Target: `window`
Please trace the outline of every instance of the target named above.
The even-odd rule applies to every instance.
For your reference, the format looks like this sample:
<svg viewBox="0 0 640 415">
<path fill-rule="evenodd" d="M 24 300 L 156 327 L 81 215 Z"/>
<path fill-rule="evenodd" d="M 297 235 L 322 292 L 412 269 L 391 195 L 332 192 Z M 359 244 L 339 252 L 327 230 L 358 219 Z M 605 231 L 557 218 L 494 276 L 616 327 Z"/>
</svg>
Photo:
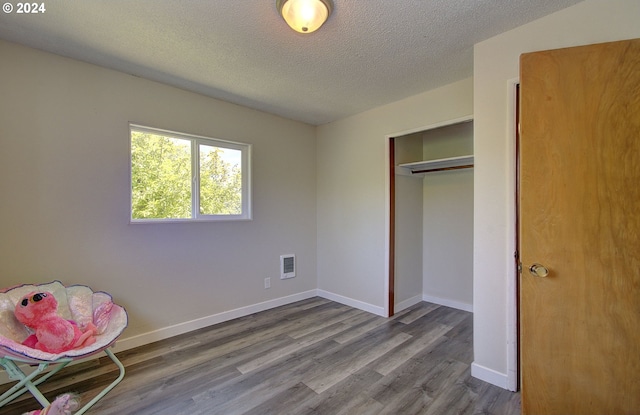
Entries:
<svg viewBox="0 0 640 415">
<path fill-rule="evenodd" d="M 214 139 L 140 126 L 131 124 L 130 128 L 131 168 L 131 222 L 166 221 L 191 221 L 251 219 L 250 202 L 250 145 Z"/>
</svg>

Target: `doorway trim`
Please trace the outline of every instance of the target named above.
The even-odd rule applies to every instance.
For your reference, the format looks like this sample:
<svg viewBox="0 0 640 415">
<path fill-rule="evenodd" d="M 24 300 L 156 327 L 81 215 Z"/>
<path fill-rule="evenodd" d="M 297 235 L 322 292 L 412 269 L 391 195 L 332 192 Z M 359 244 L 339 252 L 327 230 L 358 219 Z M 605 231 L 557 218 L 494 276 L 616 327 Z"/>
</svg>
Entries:
<svg viewBox="0 0 640 415">
<path fill-rule="evenodd" d="M 388 225 L 387 229 L 388 235 L 387 242 L 388 252 L 387 257 L 388 275 L 387 280 L 385 285 L 387 294 L 386 303 L 386 317 L 392 317 L 395 313 L 395 269 L 396 259 L 395 252 L 396 240 L 395 236 L 396 228 L 396 208 L 395 198 L 396 194 L 395 175 L 395 137 L 387 137 L 388 145 L 388 150 L 389 174 L 388 178 L 389 182 L 388 188 L 389 200 L 388 206 L 389 212 L 387 216 L 388 220 Z"/>
<path fill-rule="evenodd" d="M 509 250 L 513 255 L 509 255 L 510 263 L 506 286 L 507 292 L 507 327 L 506 331 L 507 341 L 507 389 L 516 392 L 519 388 L 519 375 L 518 330 L 519 326 L 518 303 L 518 283 L 519 274 L 513 261 L 513 257 L 518 249 L 518 232 L 517 228 L 518 218 L 516 195 L 518 191 L 518 186 L 516 174 L 517 170 L 517 127 L 516 123 L 517 113 L 516 90 L 519 84 L 519 78 L 514 78 L 507 81 L 507 126 L 508 159 L 506 176 L 510 193 L 513 197 L 507 199 L 508 206 L 506 211 L 512 216 L 507 219 L 507 232 L 509 236 Z"/>
</svg>

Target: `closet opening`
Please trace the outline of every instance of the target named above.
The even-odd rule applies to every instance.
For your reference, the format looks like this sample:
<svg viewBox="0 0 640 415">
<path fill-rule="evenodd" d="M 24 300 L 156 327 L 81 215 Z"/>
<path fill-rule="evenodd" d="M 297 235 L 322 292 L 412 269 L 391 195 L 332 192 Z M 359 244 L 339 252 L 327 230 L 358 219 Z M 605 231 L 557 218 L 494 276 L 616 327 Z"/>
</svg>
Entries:
<svg viewBox="0 0 640 415">
<path fill-rule="evenodd" d="M 473 125 L 472 116 L 423 128 L 416 132 L 395 135 L 389 139 L 390 188 L 389 253 L 389 314 L 392 315 L 422 301 L 426 301 L 472 312 L 473 282 Z"/>
</svg>

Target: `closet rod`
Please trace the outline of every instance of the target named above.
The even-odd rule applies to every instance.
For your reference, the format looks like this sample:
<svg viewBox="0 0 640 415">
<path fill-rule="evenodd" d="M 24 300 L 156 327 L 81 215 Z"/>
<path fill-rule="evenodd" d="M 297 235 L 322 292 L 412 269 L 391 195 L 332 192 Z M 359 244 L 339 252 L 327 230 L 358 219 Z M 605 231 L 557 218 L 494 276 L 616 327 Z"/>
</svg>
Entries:
<svg viewBox="0 0 640 415">
<path fill-rule="evenodd" d="M 466 165 L 447 167 L 436 168 L 430 169 L 416 170 L 412 170 L 412 174 L 425 173 L 441 171 L 454 170 L 461 169 L 472 168 L 475 166 L 472 164 L 468 165 Z"/>
</svg>

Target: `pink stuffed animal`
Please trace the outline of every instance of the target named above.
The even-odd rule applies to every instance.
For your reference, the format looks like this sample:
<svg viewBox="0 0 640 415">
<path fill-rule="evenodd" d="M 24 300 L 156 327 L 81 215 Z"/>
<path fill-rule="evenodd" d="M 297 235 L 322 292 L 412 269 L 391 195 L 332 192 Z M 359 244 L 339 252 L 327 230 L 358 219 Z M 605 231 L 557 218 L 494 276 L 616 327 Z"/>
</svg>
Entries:
<svg viewBox="0 0 640 415">
<path fill-rule="evenodd" d="M 95 342 L 96 327 L 91 324 L 82 331 L 75 322 L 67 320 L 57 315 L 57 301 L 51 292 L 31 292 L 22 298 L 16 306 L 14 313 L 17 319 L 26 326 L 35 330 L 35 334 L 28 337 L 22 344 L 30 347 L 50 353 L 58 353 L 91 345 Z"/>
<path fill-rule="evenodd" d="M 80 405 L 80 400 L 78 395 L 68 393 L 58 396 L 55 401 L 45 408 L 38 410 L 33 411 L 23 414 L 26 415 L 72 415 L 76 411 L 77 411 Z"/>
</svg>

